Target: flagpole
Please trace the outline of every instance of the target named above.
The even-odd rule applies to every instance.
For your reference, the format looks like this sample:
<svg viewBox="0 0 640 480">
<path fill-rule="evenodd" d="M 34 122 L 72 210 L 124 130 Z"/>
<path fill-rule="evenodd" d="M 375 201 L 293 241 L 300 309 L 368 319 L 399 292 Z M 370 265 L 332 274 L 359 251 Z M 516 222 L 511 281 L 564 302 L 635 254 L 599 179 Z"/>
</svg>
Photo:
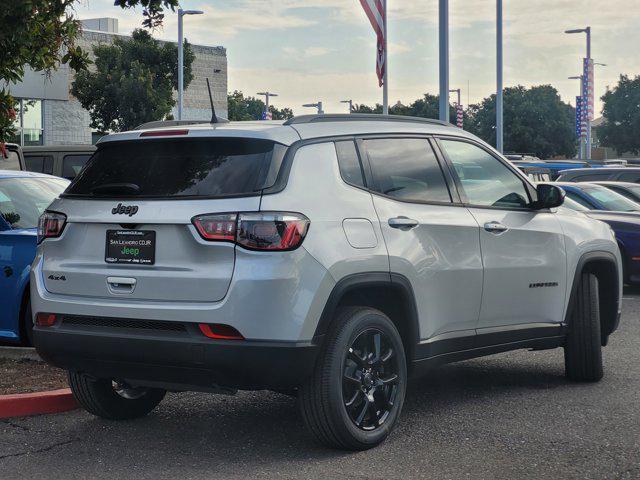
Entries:
<svg viewBox="0 0 640 480">
<path fill-rule="evenodd" d="M 384 65 L 383 88 L 383 114 L 387 115 L 389 114 L 388 91 L 388 75 L 389 67 L 388 56 L 387 23 L 387 0 L 383 0 L 384 4 L 384 57 L 385 61 Z"/>
</svg>

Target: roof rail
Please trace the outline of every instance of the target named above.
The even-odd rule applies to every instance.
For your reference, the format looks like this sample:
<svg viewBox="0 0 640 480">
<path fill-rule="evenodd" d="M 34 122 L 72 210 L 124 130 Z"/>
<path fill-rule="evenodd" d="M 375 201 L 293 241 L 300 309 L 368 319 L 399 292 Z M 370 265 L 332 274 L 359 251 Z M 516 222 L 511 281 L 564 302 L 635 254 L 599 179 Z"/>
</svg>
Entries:
<svg viewBox="0 0 640 480">
<path fill-rule="evenodd" d="M 451 126 L 452 124 L 440 120 L 420 117 L 395 115 L 367 114 L 352 113 L 352 114 L 315 114 L 296 116 L 291 118 L 284 122 L 284 125 L 290 125 L 327 122 L 356 121 L 374 121 L 397 122 L 409 122 L 433 124 L 447 126 Z"/>
</svg>

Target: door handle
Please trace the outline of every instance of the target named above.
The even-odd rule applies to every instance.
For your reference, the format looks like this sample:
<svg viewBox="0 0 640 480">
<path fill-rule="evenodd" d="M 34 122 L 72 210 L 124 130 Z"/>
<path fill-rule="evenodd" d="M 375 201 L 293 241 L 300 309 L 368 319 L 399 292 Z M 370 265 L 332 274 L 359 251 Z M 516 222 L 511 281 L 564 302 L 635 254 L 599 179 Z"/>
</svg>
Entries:
<svg viewBox="0 0 640 480">
<path fill-rule="evenodd" d="M 495 221 L 491 221 L 484 224 L 484 228 L 487 232 L 498 235 L 503 233 L 507 231 L 508 227 L 505 225 L 499 222 Z"/>
<path fill-rule="evenodd" d="M 404 230 L 408 230 L 413 228 L 419 225 L 419 221 L 403 216 L 398 216 L 400 217 L 390 218 L 388 221 L 389 226 L 393 228 Z"/>
</svg>

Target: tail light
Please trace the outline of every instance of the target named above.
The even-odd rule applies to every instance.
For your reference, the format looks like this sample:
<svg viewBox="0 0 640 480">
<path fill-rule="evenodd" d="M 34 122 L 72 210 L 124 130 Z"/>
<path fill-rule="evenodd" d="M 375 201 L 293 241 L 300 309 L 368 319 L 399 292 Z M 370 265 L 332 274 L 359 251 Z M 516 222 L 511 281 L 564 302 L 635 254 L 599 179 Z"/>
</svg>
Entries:
<svg viewBox="0 0 640 480">
<path fill-rule="evenodd" d="M 250 250 L 267 251 L 285 251 L 297 249 L 302 243 L 307 233 L 310 222 L 308 218 L 301 214 L 282 212 L 261 212 L 256 213 L 221 214 L 201 215 L 193 218 L 192 222 L 203 239 L 210 241 L 230 241 Z"/>
<path fill-rule="evenodd" d="M 60 236 L 66 224 L 67 217 L 64 214 L 46 211 L 39 217 L 37 233 L 39 243 L 48 238 L 56 238 Z"/>
</svg>

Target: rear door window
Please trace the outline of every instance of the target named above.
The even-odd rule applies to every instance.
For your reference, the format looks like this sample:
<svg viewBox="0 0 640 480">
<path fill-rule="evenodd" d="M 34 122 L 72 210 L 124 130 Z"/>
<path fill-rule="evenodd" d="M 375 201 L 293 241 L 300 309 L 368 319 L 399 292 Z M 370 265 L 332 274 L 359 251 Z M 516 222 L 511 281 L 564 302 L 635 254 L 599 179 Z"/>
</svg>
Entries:
<svg viewBox="0 0 640 480">
<path fill-rule="evenodd" d="M 87 162 L 91 156 L 90 154 L 74 154 L 72 155 L 66 155 L 63 157 L 62 168 L 62 175 L 63 177 L 71 180 L 75 178 Z"/>
<path fill-rule="evenodd" d="M 263 189 L 274 185 L 287 147 L 267 140 L 235 138 L 199 138 L 195 139 L 179 139 L 109 142 L 101 145 L 67 191 L 65 196 L 83 196 L 103 198 L 129 196 L 140 198 L 202 197 L 207 198 L 256 195 Z"/>
<path fill-rule="evenodd" d="M 405 201 L 451 203 L 451 197 L 441 167 L 427 139 L 413 138 L 397 138 L 395 139 L 369 139 L 363 141 L 372 171 L 375 184 L 372 189 L 384 195 Z"/>
<path fill-rule="evenodd" d="M 26 170 L 36 172 L 48 174 L 53 174 L 53 166 L 54 160 L 52 156 L 48 155 L 25 155 Z"/>
</svg>

